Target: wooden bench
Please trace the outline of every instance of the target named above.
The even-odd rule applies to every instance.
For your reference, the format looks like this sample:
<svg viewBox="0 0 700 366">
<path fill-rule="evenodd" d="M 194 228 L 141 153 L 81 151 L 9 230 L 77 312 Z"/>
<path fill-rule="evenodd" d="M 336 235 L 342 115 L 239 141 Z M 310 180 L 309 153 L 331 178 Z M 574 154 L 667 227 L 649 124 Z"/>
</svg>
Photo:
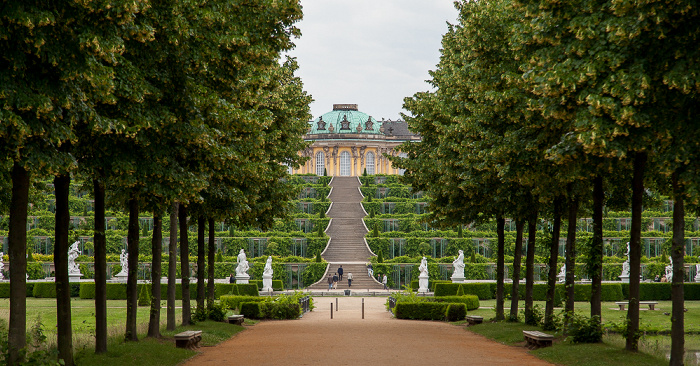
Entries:
<svg viewBox="0 0 700 366">
<path fill-rule="evenodd" d="M 528 349 L 538 349 L 536 348 L 551 346 L 554 338 L 554 336 L 542 332 L 536 331 L 522 331 L 526 341 Z"/>
<path fill-rule="evenodd" d="M 244 316 L 242 315 L 232 315 L 228 317 L 228 321 L 230 324 L 243 325 L 244 320 Z"/>
<path fill-rule="evenodd" d="M 472 325 L 481 324 L 483 321 L 483 317 L 481 316 L 469 316 L 469 315 L 465 317 L 467 321 L 470 326 Z"/>
<path fill-rule="evenodd" d="M 647 305 L 649 306 L 649 310 L 655 310 L 655 305 L 659 304 L 658 303 L 657 301 L 640 301 L 639 304 L 642 305 Z M 629 302 L 615 302 L 615 304 L 619 306 L 619 310 L 624 311 L 625 307 L 628 303 Z"/>
<path fill-rule="evenodd" d="M 174 336 L 175 338 L 176 347 L 180 348 L 184 348 L 192 350 L 199 348 L 199 343 L 202 338 L 202 331 L 200 330 L 198 331 L 186 331 L 179 333 Z"/>
</svg>

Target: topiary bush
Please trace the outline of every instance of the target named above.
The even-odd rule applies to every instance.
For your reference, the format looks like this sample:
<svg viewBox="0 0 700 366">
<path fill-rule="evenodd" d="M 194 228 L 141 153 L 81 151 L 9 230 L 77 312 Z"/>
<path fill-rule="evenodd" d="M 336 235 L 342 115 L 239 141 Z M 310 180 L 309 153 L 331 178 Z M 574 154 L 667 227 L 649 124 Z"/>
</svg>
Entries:
<svg viewBox="0 0 700 366">
<path fill-rule="evenodd" d="M 445 320 L 448 303 L 430 302 L 418 302 L 412 303 L 398 302 L 395 307 L 394 311 L 396 318 L 401 319 L 426 320 Z"/>
<path fill-rule="evenodd" d="M 254 319 L 260 319 L 260 302 L 244 302 L 240 304 L 240 314 L 247 318 Z"/>
<path fill-rule="evenodd" d="M 33 296 L 37 298 L 56 298 L 56 286 L 54 282 L 40 282 L 34 284 L 33 291 Z"/>
<path fill-rule="evenodd" d="M 225 295 L 220 296 L 220 303 L 224 308 L 229 309 L 240 309 L 242 303 L 247 302 L 262 302 L 267 298 L 256 296 L 247 296 Z"/>
<path fill-rule="evenodd" d="M 466 295 L 462 296 L 448 296 L 429 298 L 425 298 L 429 301 L 451 303 L 460 303 L 465 304 L 467 310 L 474 310 L 478 309 L 480 305 L 479 298 L 475 295 Z"/>
<path fill-rule="evenodd" d="M 451 322 L 464 320 L 467 312 L 467 308 L 465 304 L 461 303 L 449 303 L 446 312 L 446 320 Z"/>
<path fill-rule="evenodd" d="M 140 306 L 149 306 L 151 302 L 151 296 L 150 285 L 146 284 L 143 284 L 138 287 L 140 287 L 137 301 L 137 305 Z"/>
</svg>

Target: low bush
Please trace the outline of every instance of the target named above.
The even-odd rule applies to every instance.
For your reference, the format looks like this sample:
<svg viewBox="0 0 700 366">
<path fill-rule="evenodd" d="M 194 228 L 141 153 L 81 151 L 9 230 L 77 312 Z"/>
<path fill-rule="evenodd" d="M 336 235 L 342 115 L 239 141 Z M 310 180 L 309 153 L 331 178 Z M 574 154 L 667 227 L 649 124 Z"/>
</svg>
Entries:
<svg viewBox="0 0 700 366">
<path fill-rule="evenodd" d="M 274 291 L 280 291 L 284 290 L 283 280 L 272 280 L 272 287 Z M 254 284 L 258 287 L 258 291 L 261 291 L 263 287 L 263 281 L 261 280 L 249 280 L 250 284 Z"/>
<path fill-rule="evenodd" d="M 569 320 L 568 333 L 571 336 L 574 343 L 597 343 L 602 341 L 603 332 L 599 317 L 595 316 L 588 318 L 580 314 L 573 314 Z"/>
<path fill-rule="evenodd" d="M 431 302 L 420 302 L 410 303 L 398 302 L 396 305 L 394 310 L 396 318 L 401 319 L 426 320 L 444 320 L 446 316 L 446 313 L 449 303 Z"/>
<path fill-rule="evenodd" d="M 215 321 L 219 322 L 223 322 L 225 318 L 227 310 L 223 305 L 221 302 L 214 302 L 208 309 L 208 318 Z"/>
<path fill-rule="evenodd" d="M 34 283 L 33 292 L 33 296 L 37 298 L 56 298 L 56 287 L 54 282 L 40 282 Z"/>
<path fill-rule="evenodd" d="M 253 296 L 224 295 L 223 295 L 220 298 L 221 305 L 228 309 L 240 309 L 242 303 L 247 302 L 261 302 L 265 300 L 265 297 Z"/>
<path fill-rule="evenodd" d="M 467 308 L 466 304 L 462 303 L 449 303 L 446 312 L 446 317 L 447 321 L 451 321 L 451 322 L 464 320 L 467 312 Z"/>
<path fill-rule="evenodd" d="M 236 285 L 239 295 L 246 296 L 259 296 L 259 293 L 257 285 L 253 283 L 249 283 L 251 284 L 236 284 Z"/>
<path fill-rule="evenodd" d="M 254 319 L 260 319 L 260 302 L 244 302 L 240 304 L 240 314 L 247 318 Z"/>
<path fill-rule="evenodd" d="M 465 305 L 467 310 L 474 310 L 478 309 L 480 305 L 478 296 L 472 295 L 465 295 L 463 296 L 445 296 L 441 297 L 427 298 L 430 301 L 438 302 L 455 303 L 460 303 Z"/>
</svg>

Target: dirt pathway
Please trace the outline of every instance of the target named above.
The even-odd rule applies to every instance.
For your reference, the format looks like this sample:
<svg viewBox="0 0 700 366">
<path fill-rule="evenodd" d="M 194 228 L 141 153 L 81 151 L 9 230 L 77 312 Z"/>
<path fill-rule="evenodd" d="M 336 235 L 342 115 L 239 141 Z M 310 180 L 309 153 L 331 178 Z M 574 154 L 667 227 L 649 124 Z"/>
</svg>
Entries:
<svg viewBox="0 0 700 366">
<path fill-rule="evenodd" d="M 291 321 L 265 321 L 250 327 L 233 338 L 214 347 L 202 348 L 203 353 L 189 360 L 185 365 L 390 365 L 445 365 L 452 364 L 487 365 L 551 365 L 527 353 L 525 348 L 506 346 L 467 331 L 463 328 L 443 322 L 413 321 L 395 319 L 384 308 L 385 298 L 365 298 L 365 320 L 361 319 L 361 298 L 343 297 L 339 299 L 339 310 L 334 312 L 334 319 L 330 320 L 330 305 L 334 298 L 315 298 L 316 309 L 299 320 Z"/>
</svg>

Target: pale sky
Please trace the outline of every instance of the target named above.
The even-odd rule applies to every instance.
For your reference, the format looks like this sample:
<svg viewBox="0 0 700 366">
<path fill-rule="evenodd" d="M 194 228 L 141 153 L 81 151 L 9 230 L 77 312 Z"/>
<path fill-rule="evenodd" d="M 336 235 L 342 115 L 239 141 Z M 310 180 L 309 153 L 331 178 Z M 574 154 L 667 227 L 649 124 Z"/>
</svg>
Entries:
<svg viewBox="0 0 700 366">
<path fill-rule="evenodd" d="M 304 88 L 315 100 L 311 105 L 311 112 L 314 118 L 331 110 L 334 103 L 358 104 L 358 108 L 378 120 L 383 118 L 395 120 L 400 118 L 404 98 L 420 91 L 427 91 L 431 87 L 424 81 L 429 79 L 428 70 L 434 70 L 439 60 L 442 36 L 447 30 L 447 21 L 455 25 L 458 13 L 451 0 L 302 0 L 304 20 L 297 24 L 302 33 L 301 38 L 295 40 L 296 47 L 289 55 L 296 57 L 300 67 L 296 74 L 304 81 Z"/>
</svg>

